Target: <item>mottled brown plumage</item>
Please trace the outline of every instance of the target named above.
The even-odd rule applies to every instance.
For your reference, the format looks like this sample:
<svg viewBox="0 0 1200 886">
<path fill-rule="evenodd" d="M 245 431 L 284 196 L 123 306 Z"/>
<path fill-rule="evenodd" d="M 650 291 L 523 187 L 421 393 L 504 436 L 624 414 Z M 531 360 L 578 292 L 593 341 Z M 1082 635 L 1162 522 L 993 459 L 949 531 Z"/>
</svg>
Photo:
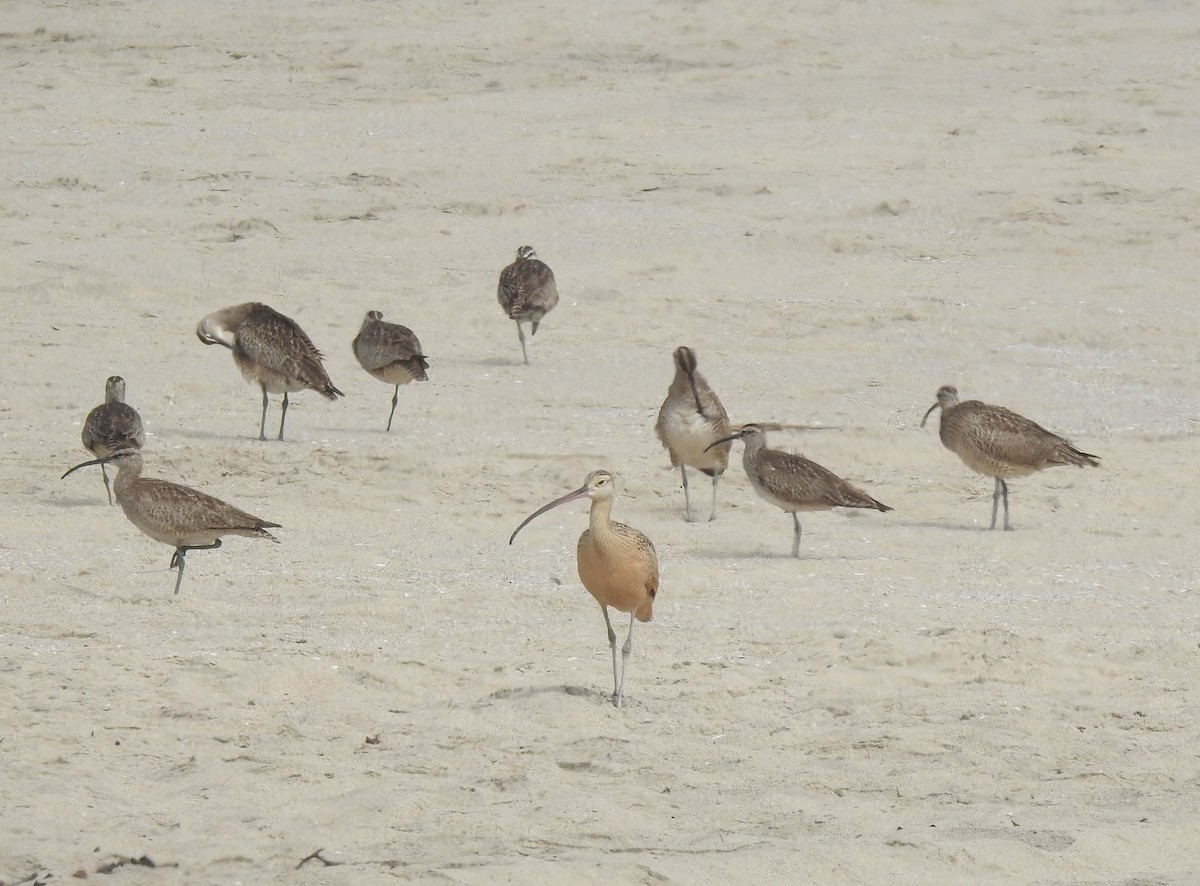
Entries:
<svg viewBox="0 0 1200 886">
<path fill-rule="evenodd" d="M 763 427 L 750 422 L 723 440 L 742 439 L 745 443 L 743 466 L 756 492 L 767 501 L 792 514 L 794 523 L 793 557 L 798 557 L 802 529 L 796 512 L 824 510 L 840 507 L 873 509 L 885 512 L 893 510 L 822 466 L 799 455 L 768 448 Z"/>
<path fill-rule="evenodd" d="M 105 402 L 90 411 L 84 423 L 81 435 L 83 447 L 99 459 L 122 449 L 141 449 L 146 441 L 143 424 L 139 414 L 133 407 L 125 403 L 126 383 L 122 377 L 112 376 L 105 381 Z M 110 505 L 114 504 L 112 490 L 106 471 L 102 463 L 102 476 Z"/>
<path fill-rule="evenodd" d="M 414 380 L 421 381 L 427 380 L 428 359 L 421 353 L 421 345 L 415 334 L 408 327 L 383 321 L 381 312 L 372 310 L 368 312 L 357 335 L 353 341 L 353 350 L 360 365 L 372 376 L 395 387 L 387 428 L 390 432 L 398 400 L 399 386 Z"/>
<path fill-rule="evenodd" d="M 205 345 L 220 344 L 232 350 L 236 365 L 247 379 L 260 385 L 262 392 L 262 415 L 260 425 L 260 440 L 265 440 L 265 422 L 268 405 L 268 393 L 283 393 L 281 419 L 278 440 L 283 441 L 289 391 L 313 390 L 332 400 L 344 395 L 332 383 L 322 363 L 323 356 L 299 325 L 291 319 L 262 303 L 250 302 L 219 310 L 203 318 L 197 326 L 197 336 Z"/>
<path fill-rule="evenodd" d="M 498 286 L 498 300 L 508 317 L 516 322 L 525 365 L 529 365 L 522 322 L 531 322 L 531 335 L 535 335 L 542 318 L 558 304 L 559 296 L 553 271 L 546 264 L 538 259 L 532 247 L 525 245 L 518 248 L 516 260 L 501 271 Z"/>
<path fill-rule="evenodd" d="M 158 479 L 141 477 L 143 462 L 140 450 L 124 449 L 105 457 L 76 465 L 63 474 L 63 478 L 83 467 L 98 464 L 115 463 L 119 471 L 114 486 L 116 499 L 128 519 L 147 536 L 175 548 L 169 568 L 179 567 L 174 593 L 179 593 L 185 566 L 185 555 L 188 550 L 220 548 L 223 535 L 240 535 L 278 541 L 267 529 L 281 525 L 263 520 L 211 496 L 188 487 Z"/>
<path fill-rule="evenodd" d="M 727 466 L 731 444 L 711 445 L 731 431 L 727 413 L 720 400 L 704 378 L 697 370 L 697 361 L 694 351 L 687 347 L 678 347 L 673 354 L 675 373 L 658 416 L 655 432 L 669 454 L 672 466 L 680 469 L 685 497 L 686 520 L 692 521 L 686 466 L 690 466 L 712 477 L 712 505 L 709 521 L 715 519 L 718 483 Z"/>
<path fill-rule="evenodd" d="M 539 515 L 557 506 L 586 497 L 590 499 L 589 528 L 581 534 L 577 547 L 577 566 L 581 582 L 600 605 L 605 622 L 613 660 L 614 685 L 613 704 L 622 707 L 624 682 L 632 647 L 634 620 L 649 622 L 652 618 L 652 608 L 658 590 L 659 572 L 656 550 L 650 540 L 642 532 L 610 519 L 615 490 L 614 476 L 608 471 L 598 470 L 591 473 L 580 488 L 540 508 L 524 520 L 511 535 L 510 545 L 522 528 Z M 608 613 L 609 606 L 630 614 L 630 627 L 622 650 L 622 664 L 618 673 L 616 638 Z"/>
<path fill-rule="evenodd" d="M 977 400 L 961 401 L 956 387 L 945 385 L 937 391 L 935 403 L 927 411 L 920 424 L 923 428 L 934 409 L 941 409 L 939 435 L 944 446 L 957 455 L 972 470 L 995 479 L 990 530 L 995 528 L 999 503 L 1004 500 L 1004 530 L 1010 530 L 1007 478 L 1026 476 L 1049 467 L 1064 465 L 1099 467 L 1099 457 L 1080 450 L 1064 438 L 1051 432 L 1034 422 L 1006 408 L 987 404 Z"/>
</svg>

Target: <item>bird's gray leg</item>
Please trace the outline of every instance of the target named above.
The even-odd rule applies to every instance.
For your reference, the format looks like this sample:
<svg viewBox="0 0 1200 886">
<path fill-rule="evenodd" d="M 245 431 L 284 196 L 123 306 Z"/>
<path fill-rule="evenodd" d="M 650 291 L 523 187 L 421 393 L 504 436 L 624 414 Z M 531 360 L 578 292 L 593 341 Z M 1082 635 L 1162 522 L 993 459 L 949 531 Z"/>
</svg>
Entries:
<svg viewBox="0 0 1200 886">
<path fill-rule="evenodd" d="M 794 524 L 794 540 L 792 556 L 799 559 L 799 550 L 802 531 L 798 516 L 796 512 L 792 512 Z"/>
<path fill-rule="evenodd" d="M 616 636 L 611 624 L 606 605 L 601 604 L 602 613 L 605 620 L 610 647 L 612 652 L 614 683 L 614 691 L 613 698 L 614 704 L 619 706 L 617 699 L 618 698 L 619 680 L 617 667 Z"/>
<path fill-rule="evenodd" d="M 262 388 L 262 414 L 260 424 L 260 440 L 264 442 L 267 438 L 265 436 L 265 423 L 269 400 L 265 384 Z"/>
<path fill-rule="evenodd" d="M 106 472 L 104 463 L 101 463 L 103 481 L 108 495 L 108 500 L 110 505 L 114 504 L 113 500 L 110 482 Z"/>
<path fill-rule="evenodd" d="M 284 440 L 284 426 L 286 418 L 286 414 L 289 404 L 288 394 L 286 391 L 283 393 L 281 419 L 278 438 L 279 442 Z"/>
<path fill-rule="evenodd" d="M 174 592 L 177 596 L 181 586 L 185 565 L 185 555 L 187 551 L 199 549 L 212 549 L 221 547 L 222 541 L 218 539 L 211 544 L 205 545 L 181 546 L 176 548 L 170 563 L 169 568 L 174 568 L 178 567 L 178 575 Z"/>
<path fill-rule="evenodd" d="M 1011 532 L 1012 528 L 1009 517 L 1009 510 L 1008 491 L 1006 481 L 998 478 L 998 480 L 1002 494 L 1004 510 L 1004 530 Z"/>
<path fill-rule="evenodd" d="M 686 521 L 692 522 L 692 517 L 690 505 L 690 498 L 686 470 L 686 466 L 681 463 L 680 468 L 682 480 L 682 485 L 685 496 L 685 509 Z"/>
<path fill-rule="evenodd" d="M 995 477 L 991 523 L 989 529 L 994 530 L 996 522 L 1001 491 L 1002 481 L 999 477 Z"/>
<path fill-rule="evenodd" d="M 616 690 L 614 701 L 615 706 L 619 708 L 623 706 L 623 689 L 632 650 L 632 637 L 635 620 L 635 616 L 631 612 L 629 630 L 625 642 L 622 647 L 622 664 L 619 684 Z"/>
<path fill-rule="evenodd" d="M 518 328 L 518 333 L 520 342 L 522 349 L 523 358 L 525 365 L 529 365 L 526 348 L 526 343 L 523 328 L 519 320 L 515 321 Z"/>
<path fill-rule="evenodd" d="M 717 501 L 717 488 L 721 474 L 717 473 L 713 475 L 712 482 L 712 504 L 709 522 L 715 520 Z"/>
<path fill-rule="evenodd" d="M 395 411 L 397 406 L 399 385 L 397 384 L 395 387 L 394 395 L 392 399 L 392 407 L 387 426 L 387 431 L 390 432 Z"/>
</svg>

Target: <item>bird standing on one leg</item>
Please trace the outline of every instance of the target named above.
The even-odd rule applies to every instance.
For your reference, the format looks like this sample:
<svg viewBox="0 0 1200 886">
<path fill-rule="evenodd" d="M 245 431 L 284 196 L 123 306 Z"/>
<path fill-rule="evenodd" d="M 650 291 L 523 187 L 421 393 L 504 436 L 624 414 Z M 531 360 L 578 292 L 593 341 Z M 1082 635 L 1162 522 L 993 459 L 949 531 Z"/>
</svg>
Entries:
<svg viewBox="0 0 1200 886">
<path fill-rule="evenodd" d="M 353 341 L 353 350 L 360 365 L 372 376 L 395 387 L 387 428 L 390 432 L 398 400 L 399 386 L 413 380 L 427 381 L 428 360 L 421 352 L 421 345 L 415 334 L 408 327 L 383 321 L 381 312 L 373 310 L 368 312 L 358 333 Z"/>
<path fill-rule="evenodd" d="M 170 545 L 174 548 L 169 568 L 179 568 L 174 594 L 179 594 L 185 566 L 185 555 L 188 550 L 220 548 L 222 536 L 232 534 L 278 541 L 267 529 L 279 528 L 280 524 L 263 520 L 211 496 L 188 487 L 158 479 L 141 477 L 143 462 L 140 450 L 124 449 L 107 456 L 76 465 L 63 474 L 63 479 L 80 468 L 98 464 L 115 463 L 119 471 L 114 486 L 117 502 L 129 520 L 140 530 L 154 540 Z"/>
<path fill-rule="evenodd" d="M 657 435 L 669 454 L 672 466 L 680 469 L 685 497 L 686 520 L 692 521 L 686 467 L 691 466 L 712 478 L 712 505 L 709 521 L 715 519 L 718 483 L 727 466 L 731 444 L 712 446 L 716 441 L 730 433 L 728 415 L 720 400 L 704 378 L 697 370 L 697 360 L 693 349 L 680 346 L 673 353 L 675 373 L 659 413 L 655 429 Z"/>
<path fill-rule="evenodd" d="M 935 402 L 927 411 L 920 424 L 923 428 L 934 409 L 941 409 L 939 435 L 944 446 L 956 454 L 971 470 L 994 478 L 993 504 L 990 529 L 995 529 L 1001 499 L 1004 511 L 1004 530 L 1010 531 L 1007 478 L 1026 476 L 1052 466 L 1068 465 L 1099 467 L 1099 457 L 1080 450 L 1064 438 L 1051 432 L 1034 422 L 1006 408 L 987 404 L 977 400 L 961 401 L 956 387 L 946 385 L 938 389 Z"/>
<path fill-rule="evenodd" d="M 141 418 L 137 411 L 125 402 L 126 382 L 121 376 L 111 376 L 106 381 L 106 391 L 105 402 L 91 410 L 84 423 L 81 436 L 83 447 L 98 458 L 103 458 L 123 449 L 141 449 L 145 442 L 145 434 Z M 112 489 L 102 462 L 102 476 L 111 506 L 114 502 Z"/>
<path fill-rule="evenodd" d="M 582 487 L 538 509 L 520 524 L 510 538 L 510 545 L 521 529 L 536 517 L 555 507 L 586 497 L 590 499 L 589 528 L 580 535 L 577 547 L 577 567 L 582 584 L 601 606 L 612 654 L 614 681 L 613 705 L 622 707 L 625 677 L 632 650 L 632 637 L 635 620 L 645 622 L 652 620 L 652 609 L 658 589 L 659 573 L 656 551 L 650 540 L 642 532 L 610 519 L 615 492 L 614 476 L 606 470 L 596 470 L 589 474 Z M 630 614 L 629 632 L 622 648 L 622 664 L 618 673 L 616 637 L 608 613 L 609 606 Z"/>
<path fill-rule="evenodd" d="M 796 512 L 824 510 L 840 507 L 873 509 L 885 512 L 893 510 L 817 463 L 796 454 L 768 448 L 763 427 L 754 423 L 749 423 L 717 443 L 741 439 L 745 442 L 743 462 L 744 469 L 756 492 L 765 500 L 792 514 L 794 525 L 793 557 L 798 558 L 802 529 Z"/>
<path fill-rule="evenodd" d="M 553 272 L 548 265 L 538 259 L 532 247 L 525 244 L 518 249 L 516 260 L 501 271 L 498 286 L 498 300 L 508 317 L 516 322 L 525 365 L 529 365 L 522 322 L 528 321 L 531 325 L 531 336 L 536 334 L 540 321 L 559 303 L 559 296 Z"/>
<path fill-rule="evenodd" d="M 219 344 L 229 348 L 239 369 L 248 380 L 259 384 L 262 390 L 262 413 L 259 439 L 265 441 L 265 423 L 268 404 L 268 392 L 283 394 L 278 440 L 283 441 L 289 391 L 313 390 L 332 400 L 344 395 L 332 383 L 322 363 L 323 356 L 296 322 L 262 303 L 251 302 L 222 309 L 203 318 L 197 326 L 196 335 L 206 345 Z"/>
</svg>

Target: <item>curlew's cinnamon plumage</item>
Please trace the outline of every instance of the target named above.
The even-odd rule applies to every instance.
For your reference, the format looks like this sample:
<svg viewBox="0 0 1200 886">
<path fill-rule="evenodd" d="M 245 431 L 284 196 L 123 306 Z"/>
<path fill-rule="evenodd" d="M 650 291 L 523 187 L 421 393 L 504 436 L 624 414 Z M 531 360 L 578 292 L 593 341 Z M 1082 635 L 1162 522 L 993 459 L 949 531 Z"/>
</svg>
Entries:
<svg viewBox="0 0 1200 886">
<path fill-rule="evenodd" d="M 935 402 L 927 411 L 920 424 L 923 428 L 934 409 L 941 409 L 939 435 L 944 446 L 956 454 L 971 470 L 994 478 L 993 506 L 990 529 L 995 529 L 1000 500 L 1004 508 L 1004 530 L 1010 530 L 1007 478 L 1026 476 L 1049 467 L 1065 465 L 1099 467 L 1099 457 L 1082 451 L 1062 437 L 1053 433 L 1027 418 L 1004 407 L 987 404 L 977 400 L 961 401 L 956 387 L 946 385 L 938 389 Z"/>
<path fill-rule="evenodd" d="M 520 524 L 510 538 L 510 545 L 521 529 L 536 517 L 555 507 L 586 497 L 590 499 L 589 528 L 579 536 L 577 548 L 577 566 L 581 582 L 601 607 L 612 653 L 614 682 L 613 704 L 622 707 L 624 682 L 632 649 L 632 635 L 635 621 L 649 622 L 652 618 L 652 610 L 658 589 L 659 573 L 656 551 L 650 540 L 642 532 L 610 519 L 615 492 L 614 476 L 604 469 L 591 472 L 580 488 L 538 509 Z M 630 627 L 622 650 L 622 664 L 618 673 L 616 638 L 608 613 L 610 607 L 630 614 Z"/>
<path fill-rule="evenodd" d="M 404 326 L 383 321 L 381 312 L 373 310 L 367 313 L 360 329 L 353 342 L 353 350 L 360 365 L 372 376 L 395 387 L 387 428 L 390 432 L 398 400 L 399 386 L 414 381 L 427 381 L 428 359 L 422 354 L 420 342 L 412 331 Z"/>
<path fill-rule="evenodd" d="M 281 526 L 254 516 L 214 497 L 185 486 L 154 478 L 142 478 L 143 460 L 139 450 L 123 449 L 108 456 L 76 465 L 63 474 L 64 478 L 79 469 L 90 465 L 112 463 L 119 469 L 114 488 L 117 502 L 131 523 L 151 538 L 175 548 L 169 568 L 179 568 L 174 593 L 179 593 L 185 566 L 185 555 L 188 550 L 220 548 L 222 535 L 235 535 L 262 538 L 278 543 L 278 539 L 265 530 Z"/>
<path fill-rule="evenodd" d="M 728 435 L 731 429 L 727 413 L 720 400 L 703 376 L 698 372 L 696 355 L 690 348 L 681 346 L 673 354 L 675 373 L 659 413 L 655 431 L 670 457 L 672 466 L 680 469 L 685 499 L 686 519 L 691 523 L 692 517 L 686 469 L 689 465 L 712 478 L 712 505 L 709 521 L 715 519 L 718 483 L 727 467 L 731 444 L 712 445 L 718 440 Z"/>
<path fill-rule="evenodd" d="M 141 449 L 145 442 L 145 433 L 142 421 L 137 411 L 125 402 L 126 384 L 121 376 L 111 376 L 105 382 L 105 402 L 91 410 L 84 423 L 81 435 L 83 447 L 99 459 L 122 449 Z M 108 495 L 109 505 L 113 504 L 113 493 L 107 473 L 102 463 L 102 476 Z"/>
<path fill-rule="evenodd" d="M 531 323 L 531 336 L 536 334 L 540 321 L 559 303 L 559 296 L 553 271 L 545 263 L 538 259 L 532 246 L 525 245 L 518 248 L 516 260 L 501 271 L 498 286 L 498 300 L 508 317 L 516 322 L 525 365 L 529 365 L 522 322 Z"/>
<path fill-rule="evenodd" d="M 297 322 L 262 303 L 250 302 L 219 310 L 203 318 L 196 328 L 197 337 L 206 345 L 219 344 L 229 348 L 239 369 L 247 379 L 260 385 L 262 392 L 262 411 L 259 440 L 265 440 L 265 422 L 268 405 L 268 392 L 283 394 L 278 440 L 283 441 L 289 393 L 310 388 L 333 401 L 344 395 L 332 383 L 322 363 L 323 356 Z"/>
<path fill-rule="evenodd" d="M 802 456 L 780 450 L 768 448 L 763 428 L 759 424 L 749 423 L 720 442 L 742 439 L 745 444 L 743 460 L 744 469 L 756 492 L 765 500 L 792 514 L 794 525 L 793 557 L 798 557 L 802 529 L 797 515 L 799 511 L 827 510 L 837 507 L 875 509 L 884 512 L 893 510 L 822 466 Z"/>
</svg>

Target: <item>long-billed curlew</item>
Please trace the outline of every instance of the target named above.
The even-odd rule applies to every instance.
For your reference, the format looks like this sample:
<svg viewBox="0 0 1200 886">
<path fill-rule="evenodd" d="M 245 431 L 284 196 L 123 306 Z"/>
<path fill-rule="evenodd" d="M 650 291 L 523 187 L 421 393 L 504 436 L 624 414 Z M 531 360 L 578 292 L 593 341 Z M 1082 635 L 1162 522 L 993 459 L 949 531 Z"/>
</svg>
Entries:
<svg viewBox="0 0 1200 886">
<path fill-rule="evenodd" d="M 91 410 L 84 423 L 81 436 L 83 447 L 99 459 L 122 449 L 141 449 L 145 442 L 145 434 L 141 418 L 137 411 L 125 402 L 126 382 L 121 376 L 111 376 L 105 382 L 105 402 Z M 113 505 L 113 494 L 107 473 L 102 463 L 102 475 L 108 496 L 109 505 Z"/>
<path fill-rule="evenodd" d="M 838 507 L 875 509 L 884 512 L 893 510 L 817 463 L 798 455 L 779 450 L 768 448 L 763 427 L 754 423 L 749 423 L 717 443 L 741 439 L 745 442 L 743 462 L 744 469 L 756 492 L 765 500 L 792 514 L 794 525 L 793 557 L 798 557 L 802 529 L 796 512 L 826 510 Z"/>
<path fill-rule="evenodd" d="M 358 333 L 353 341 L 353 350 L 360 365 L 372 376 L 395 387 L 387 428 L 390 432 L 398 398 L 399 386 L 414 380 L 423 381 L 427 380 L 428 359 L 421 353 L 421 345 L 415 334 L 407 327 L 383 321 L 381 312 L 373 310 L 368 312 Z"/>
<path fill-rule="evenodd" d="M 1004 509 L 1004 530 L 1010 530 L 1007 478 L 1026 476 L 1052 466 L 1066 465 L 1099 467 L 1099 457 L 1079 450 L 1066 439 L 1051 432 L 1032 421 L 1006 408 L 973 400 L 960 402 L 958 389 L 947 384 L 938 389 L 935 403 L 927 411 L 920 424 L 923 428 L 934 409 L 941 408 L 939 435 L 944 446 L 953 452 L 972 470 L 995 479 L 990 530 L 995 528 L 999 503 L 1002 498 Z"/>
<path fill-rule="evenodd" d="M 591 501 L 588 529 L 581 534 L 577 547 L 577 567 L 582 584 L 601 606 L 612 654 L 614 679 L 613 704 L 622 707 L 624 682 L 632 649 L 632 634 L 635 620 L 650 622 L 659 580 L 658 562 L 654 546 L 642 532 L 610 519 L 615 490 L 614 476 L 604 469 L 591 472 L 580 488 L 538 509 L 520 524 L 510 538 L 510 546 L 521 529 L 536 517 L 555 507 L 586 497 Z M 616 637 L 608 613 L 609 606 L 630 614 L 630 627 L 622 650 L 622 663 L 618 676 Z"/>
<path fill-rule="evenodd" d="M 278 528 L 280 524 L 263 520 L 211 496 L 188 487 L 158 479 L 141 477 L 143 462 L 140 450 L 124 449 L 107 456 L 76 465 L 63 474 L 63 479 L 80 468 L 97 464 L 114 463 L 119 470 L 114 486 L 116 498 L 127 518 L 140 530 L 153 539 L 175 547 L 169 568 L 179 568 L 174 594 L 179 593 L 185 566 L 185 555 L 188 550 L 220 548 L 222 536 L 232 534 L 278 541 L 267 529 Z"/>
<path fill-rule="evenodd" d="M 508 317 L 516 322 L 525 365 L 529 365 L 522 322 L 531 322 L 531 336 L 535 334 L 542 318 L 558 304 L 559 296 L 553 272 L 548 265 L 538 259 L 532 246 L 525 245 L 518 248 L 516 260 L 501 271 L 498 287 L 498 300 Z"/>
<path fill-rule="evenodd" d="M 196 335 L 205 345 L 220 344 L 232 350 L 236 365 L 247 379 L 260 385 L 262 392 L 262 415 L 260 425 L 260 440 L 266 440 L 265 423 L 268 404 L 268 393 L 283 393 L 281 419 L 278 440 L 283 441 L 289 391 L 313 390 L 332 400 L 344 395 L 332 383 L 322 364 L 323 356 L 302 329 L 291 319 L 262 303 L 250 302 L 219 310 L 203 318 L 197 326 Z"/>
<path fill-rule="evenodd" d="M 692 521 L 686 466 L 691 466 L 712 478 L 712 506 L 709 521 L 715 519 L 718 483 L 727 466 L 731 444 L 711 445 L 717 440 L 729 434 L 731 429 L 726 411 L 717 395 L 698 371 L 695 353 L 690 348 L 680 346 L 673 353 L 675 373 L 659 413 L 655 429 L 657 436 L 668 451 L 672 465 L 680 468 L 685 499 L 686 520 Z"/>
</svg>

